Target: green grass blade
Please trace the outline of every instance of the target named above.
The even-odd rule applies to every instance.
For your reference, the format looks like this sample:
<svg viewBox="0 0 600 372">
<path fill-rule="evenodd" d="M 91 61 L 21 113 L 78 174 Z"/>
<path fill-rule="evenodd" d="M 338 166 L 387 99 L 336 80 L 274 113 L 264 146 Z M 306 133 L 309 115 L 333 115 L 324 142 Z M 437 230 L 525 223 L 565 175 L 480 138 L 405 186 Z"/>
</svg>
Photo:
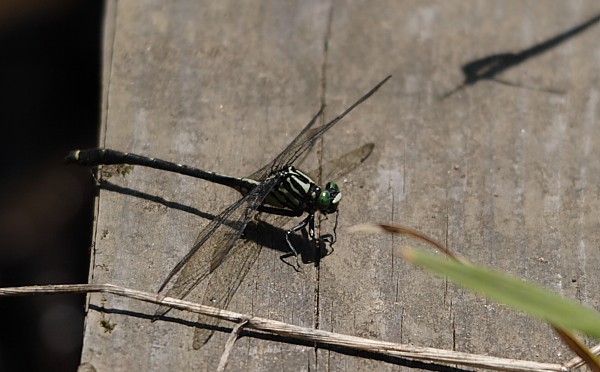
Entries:
<svg viewBox="0 0 600 372">
<path fill-rule="evenodd" d="M 600 313 L 584 306 L 570 299 L 561 296 L 536 284 L 530 283 L 497 271 L 470 264 L 464 264 L 442 256 L 415 249 L 405 249 L 402 254 L 407 260 L 415 264 L 447 277 L 452 281 L 474 291 L 479 292 L 499 302 L 503 303 L 546 321 L 557 327 L 576 330 L 600 340 Z"/>
</svg>

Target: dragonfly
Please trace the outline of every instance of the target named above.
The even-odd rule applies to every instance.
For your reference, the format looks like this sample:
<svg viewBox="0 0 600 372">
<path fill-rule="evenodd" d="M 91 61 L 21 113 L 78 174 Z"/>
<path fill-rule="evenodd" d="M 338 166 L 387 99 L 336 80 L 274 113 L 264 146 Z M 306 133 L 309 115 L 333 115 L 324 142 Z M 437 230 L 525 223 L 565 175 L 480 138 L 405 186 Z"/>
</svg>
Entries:
<svg viewBox="0 0 600 372">
<path fill-rule="evenodd" d="M 231 187 L 243 196 L 225 209 L 200 231 L 191 249 L 171 270 L 157 291 L 168 297 L 183 299 L 200 283 L 211 274 L 203 303 L 222 308 L 226 308 L 235 292 L 260 253 L 260 249 L 251 249 L 244 244 L 236 244 L 251 221 L 261 212 L 286 218 L 307 215 L 299 224 L 287 230 L 285 237 L 288 247 L 298 261 L 298 253 L 290 240 L 290 235 L 307 228 L 309 237 L 314 240 L 314 222 L 316 212 L 326 215 L 336 213 L 336 227 L 338 208 L 342 194 L 336 182 L 330 181 L 322 188 L 306 174 L 292 165 L 327 131 L 372 95 L 391 78 L 390 74 L 334 119 L 321 126 L 312 128 L 324 110 L 324 104 L 291 143 L 269 163 L 248 177 L 233 177 L 155 158 L 107 149 L 72 150 L 65 159 L 67 163 L 73 163 L 84 166 L 113 165 L 120 164 L 139 165 L 186 175 Z M 212 336 L 215 320 L 200 316 L 206 328 L 196 328 L 193 345 L 195 349 L 202 347 Z M 160 305 L 154 316 L 155 320 L 165 315 L 171 308 Z M 367 145 L 353 153 L 345 154 L 347 159 L 370 151 Z M 329 243 L 335 243 L 335 226 L 334 234 Z M 228 270 L 216 270 L 222 265 Z M 260 228 L 260 223 L 254 223 L 254 227 Z"/>
</svg>

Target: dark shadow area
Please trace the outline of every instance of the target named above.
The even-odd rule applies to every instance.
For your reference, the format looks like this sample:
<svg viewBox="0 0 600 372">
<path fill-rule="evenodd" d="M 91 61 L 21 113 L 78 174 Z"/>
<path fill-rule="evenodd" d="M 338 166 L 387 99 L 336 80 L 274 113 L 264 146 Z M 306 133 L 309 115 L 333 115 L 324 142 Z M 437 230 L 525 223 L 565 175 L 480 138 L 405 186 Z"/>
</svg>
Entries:
<svg viewBox="0 0 600 372">
<path fill-rule="evenodd" d="M 425 362 L 398 357 L 385 355 L 373 352 L 361 351 L 348 348 L 336 345 L 318 344 L 320 348 L 346 355 L 381 361 L 388 363 L 411 368 L 431 371 L 444 372 L 468 372 L 475 371 L 475 369 L 468 369 L 448 366 L 431 362 Z"/>
<path fill-rule="evenodd" d="M 342 346 L 323 343 L 316 343 L 309 341 L 303 340 L 252 330 L 243 329 L 240 334 L 240 337 L 250 337 L 262 340 L 277 342 L 281 342 L 300 346 L 311 347 L 315 346 L 321 349 L 335 352 L 346 355 L 375 360 L 406 367 L 441 372 L 470 372 L 470 369 L 459 368 L 433 363 L 423 362 L 371 352 L 362 351 Z M 206 327 L 214 332 L 232 333 L 232 327 L 216 326 L 208 325 L 171 316 L 163 316 L 159 320 L 182 325 L 188 327 Z M 119 309 L 109 309 L 90 304 L 90 309 L 105 314 L 113 314 L 129 316 L 152 321 L 155 315 Z M 190 346 L 192 341 L 190 338 Z"/>
<path fill-rule="evenodd" d="M 273 225 L 267 222 L 262 220 L 264 213 L 258 215 L 258 219 L 251 221 L 247 226 L 240 240 L 249 240 L 255 242 L 259 245 L 282 253 L 282 259 L 289 257 L 293 257 L 287 244 L 286 238 L 287 230 Z M 153 195 L 129 188 L 120 186 L 107 181 L 102 181 L 99 186 L 102 189 L 138 198 L 160 204 L 169 208 L 174 209 L 195 215 L 203 219 L 212 220 L 217 216 L 177 202 L 167 200 L 159 196 Z M 310 241 L 304 230 L 302 235 L 296 234 L 291 234 L 289 238 L 291 243 L 296 249 L 303 263 L 313 263 L 331 253 L 331 249 L 328 250 L 325 244 L 319 243 L 319 249 L 314 248 L 317 243 Z M 290 221 L 294 217 L 275 216 L 276 221 L 285 224 Z M 232 221 L 225 221 L 224 223 L 231 226 L 235 225 Z M 193 244 L 190 240 L 190 249 Z M 201 226 L 199 223 L 199 230 Z"/>
<path fill-rule="evenodd" d="M 525 87 L 518 84 L 497 78 L 498 75 L 510 68 L 514 67 L 527 60 L 537 56 L 555 47 L 582 32 L 600 21 L 600 15 L 597 15 L 589 20 L 546 41 L 542 42 L 522 51 L 514 53 L 509 52 L 490 55 L 467 63 L 461 67 L 464 77 L 464 81 L 459 86 L 444 94 L 442 100 L 461 90 L 482 80 L 491 80 L 506 85 L 518 87 Z M 549 89 L 538 89 L 549 93 L 564 94 L 562 91 Z"/>
<path fill-rule="evenodd" d="M 0 139 L 0 255 L 0 287 L 41 284 L 87 283 L 89 249 L 91 233 L 93 189 L 87 180 L 90 174 L 86 170 L 66 168 L 61 161 L 65 152 L 75 146 L 92 145 L 97 142 L 100 99 L 100 60 L 103 1 L 73 0 L 43 2 L 20 1 L 4 2 L 0 9 L 0 121 L 2 128 Z M 76 371 L 80 359 L 84 314 L 84 295 L 61 295 L 57 296 L 3 298 L 0 302 L 0 371 Z"/>
</svg>

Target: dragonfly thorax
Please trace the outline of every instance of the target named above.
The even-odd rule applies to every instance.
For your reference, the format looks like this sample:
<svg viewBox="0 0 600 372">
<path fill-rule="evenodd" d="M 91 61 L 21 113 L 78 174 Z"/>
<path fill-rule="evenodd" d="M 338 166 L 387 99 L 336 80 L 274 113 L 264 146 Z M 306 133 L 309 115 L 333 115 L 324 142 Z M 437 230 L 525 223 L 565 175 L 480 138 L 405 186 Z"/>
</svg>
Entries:
<svg viewBox="0 0 600 372">
<path fill-rule="evenodd" d="M 335 182 L 328 182 L 324 189 L 316 184 L 308 175 L 292 166 L 289 165 L 280 170 L 273 173 L 270 177 L 280 177 L 279 181 L 263 201 L 263 205 L 286 209 L 294 212 L 298 216 L 304 213 L 314 213 L 318 211 L 325 214 L 333 213 L 336 211 L 342 196 L 338 186 Z M 259 184 L 256 180 L 244 179 L 245 181 Z M 244 195 L 248 190 L 240 190 Z"/>
</svg>

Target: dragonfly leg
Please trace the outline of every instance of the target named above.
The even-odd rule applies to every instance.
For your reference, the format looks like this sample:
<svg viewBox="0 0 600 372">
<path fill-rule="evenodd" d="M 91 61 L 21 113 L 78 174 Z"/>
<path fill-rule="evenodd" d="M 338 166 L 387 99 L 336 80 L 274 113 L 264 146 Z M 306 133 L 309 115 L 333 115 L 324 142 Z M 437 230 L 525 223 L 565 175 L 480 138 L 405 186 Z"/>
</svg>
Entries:
<svg viewBox="0 0 600 372">
<path fill-rule="evenodd" d="M 308 222 L 308 230 L 310 238 L 314 240 L 315 236 L 314 219 L 314 215 L 310 214 L 308 215 L 306 219 Z"/>
<path fill-rule="evenodd" d="M 333 244 L 337 241 L 337 231 L 339 216 L 339 210 L 336 210 L 335 224 L 334 225 L 333 232 L 334 237 L 332 242 L 330 243 Z"/>
<path fill-rule="evenodd" d="M 300 267 L 299 260 L 299 255 L 298 253 L 291 243 L 289 239 L 290 234 L 298 231 L 304 229 L 308 224 L 309 228 L 309 236 L 314 239 L 314 214 L 310 214 L 297 225 L 288 230 L 286 234 L 286 241 L 290 249 L 294 254 L 296 259 L 296 263 L 298 268 Z"/>
<path fill-rule="evenodd" d="M 337 231 L 339 216 L 339 210 L 336 210 L 335 221 L 333 229 L 333 234 L 327 234 L 321 237 L 325 243 L 328 243 L 331 248 L 331 252 L 333 252 L 333 244 L 335 244 L 337 240 Z"/>
</svg>

